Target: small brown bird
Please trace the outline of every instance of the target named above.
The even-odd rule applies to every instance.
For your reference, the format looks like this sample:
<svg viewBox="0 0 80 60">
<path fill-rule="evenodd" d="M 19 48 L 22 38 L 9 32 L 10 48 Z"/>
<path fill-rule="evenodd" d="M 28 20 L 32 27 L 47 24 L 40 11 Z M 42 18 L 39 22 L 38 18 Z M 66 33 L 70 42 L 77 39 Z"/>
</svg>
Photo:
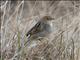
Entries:
<svg viewBox="0 0 80 60">
<path fill-rule="evenodd" d="M 33 28 L 29 31 L 28 32 L 26 35 L 27 36 L 29 36 L 29 38 L 33 38 L 34 39 L 40 37 L 45 37 L 45 36 L 53 31 L 53 25 L 51 21 L 55 19 L 53 18 L 52 18 L 49 16 L 45 16 L 40 19 L 40 20 L 37 24 L 36 23 L 34 27 L 31 27 Z"/>
</svg>

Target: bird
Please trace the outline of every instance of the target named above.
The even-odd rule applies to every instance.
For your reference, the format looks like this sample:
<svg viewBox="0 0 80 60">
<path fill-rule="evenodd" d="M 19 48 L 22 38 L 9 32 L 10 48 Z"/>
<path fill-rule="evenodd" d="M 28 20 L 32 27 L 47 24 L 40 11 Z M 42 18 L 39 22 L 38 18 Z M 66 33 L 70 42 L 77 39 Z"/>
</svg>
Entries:
<svg viewBox="0 0 80 60">
<path fill-rule="evenodd" d="M 41 20 L 37 22 L 26 34 L 26 36 L 30 36 L 27 38 L 31 39 L 35 39 L 39 37 L 44 37 L 49 34 L 53 31 L 53 27 L 52 20 L 53 20 L 55 19 L 50 16 L 43 16 L 43 17 L 39 19 Z"/>
</svg>

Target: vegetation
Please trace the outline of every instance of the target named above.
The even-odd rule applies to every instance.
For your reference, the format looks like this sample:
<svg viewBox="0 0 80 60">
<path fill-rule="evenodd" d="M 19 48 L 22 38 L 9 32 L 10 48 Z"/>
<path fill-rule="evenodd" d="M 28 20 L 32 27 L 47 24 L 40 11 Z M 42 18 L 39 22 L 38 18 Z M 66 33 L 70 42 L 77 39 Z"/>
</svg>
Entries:
<svg viewBox="0 0 80 60">
<path fill-rule="evenodd" d="M 48 1 L 26 1 L 22 0 L 24 1 L 0 1 L 0 18 L 1 18 L 0 22 L 1 26 L 0 35 L 1 40 L 0 45 L 1 46 L 0 51 L 1 55 L 0 56 L 0 60 L 80 60 L 80 1 Z M 53 23 L 54 27 L 54 32 L 49 35 L 45 37 L 38 38 L 32 39 L 29 41 L 28 42 L 28 37 L 26 35 L 27 32 L 35 25 L 37 21 L 39 21 L 41 17 L 45 16 L 48 15 L 52 17 L 54 17 Z"/>
</svg>

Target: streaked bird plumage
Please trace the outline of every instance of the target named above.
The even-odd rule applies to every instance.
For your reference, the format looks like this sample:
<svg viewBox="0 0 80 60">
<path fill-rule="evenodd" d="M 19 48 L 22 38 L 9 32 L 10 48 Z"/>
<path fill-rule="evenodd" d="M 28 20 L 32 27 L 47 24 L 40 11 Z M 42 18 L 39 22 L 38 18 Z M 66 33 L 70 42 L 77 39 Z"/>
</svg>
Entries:
<svg viewBox="0 0 80 60">
<path fill-rule="evenodd" d="M 53 18 L 52 18 L 49 16 L 44 16 L 44 17 L 40 19 L 40 21 L 36 24 L 35 25 L 35 26 L 30 29 L 26 35 L 27 36 L 29 36 L 29 38 L 33 38 L 31 37 L 35 38 L 40 37 L 44 37 L 48 34 L 51 33 L 53 28 L 52 27 L 52 22 L 51 21 L 55 19 Z"/>
</svg>

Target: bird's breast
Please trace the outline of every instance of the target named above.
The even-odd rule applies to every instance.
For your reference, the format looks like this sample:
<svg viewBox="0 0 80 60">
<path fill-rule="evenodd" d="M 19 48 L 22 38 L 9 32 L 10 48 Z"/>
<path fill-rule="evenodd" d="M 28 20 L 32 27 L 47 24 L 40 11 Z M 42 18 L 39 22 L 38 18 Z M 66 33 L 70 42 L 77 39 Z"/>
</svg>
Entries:
<svg viewBox="0 0 80 60">
<path fill-rule="evenodd" d="M 43 25 L 43 29 L 48 32 L 49 32 L 49 33 L 53 31 L 53 24 L 50 22 L 42 24 Z"/>
</svg>

